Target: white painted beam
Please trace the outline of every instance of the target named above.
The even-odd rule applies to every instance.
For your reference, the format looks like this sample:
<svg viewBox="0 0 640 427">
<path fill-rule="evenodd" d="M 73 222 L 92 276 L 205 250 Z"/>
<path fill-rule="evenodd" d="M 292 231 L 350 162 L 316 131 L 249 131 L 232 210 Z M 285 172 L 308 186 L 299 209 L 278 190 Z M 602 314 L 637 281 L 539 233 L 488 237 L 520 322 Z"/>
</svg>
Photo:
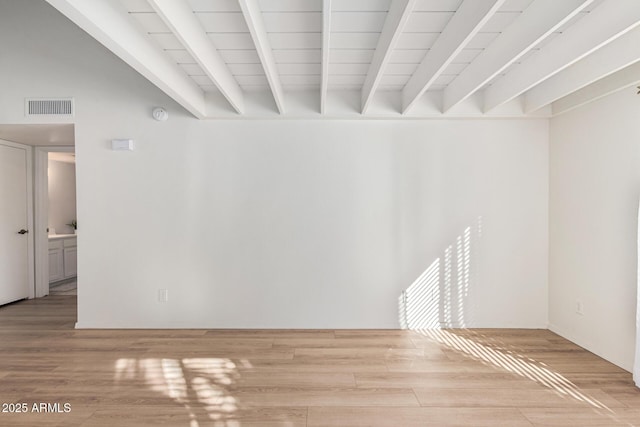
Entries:
<svg viewBox="0 0 640 427">
<path fill-rule="evenodd" d="M 559 99 L 615 72 L 640 61 L 640 26 L 599 49 L 590 55 L 536 86 L 525 94 L 525 113 L 529 113 L 550 104 Z"/>
<path fill-rule="evenodd" d="M 557 29 L 595 0 L 536 0 L 504 31 L 444 90 L 443 109 L 446 112 L 474 93 L 484 85 Z"/>
<path fill-rule="evenodd" d="M 171 30 L 198 63 L 236 112 L 243 113 L 244 105 L 244 99 L 242 91 L 226 64 L 205 32 L 187 2 L 171 0 L 147 0 L 159 16 Z"/>
<path fill-rule="evenodd" d="M 524 62 L 516 69 L 504 76 L 485 91 L 485 111 L 489 111 L 506 102 L 511 100 L 595 51 L 599 48 L 623 35 L 640 24 L 640 0 L 607 0 L 566 30 L 537 53 Z"/>
<path fill-rule="evenodd" d="M 362 114 L 366 113 L 384 73 L 385 68 L 391 56 L 393 50 L 398 41 L 403 29 L 411 14 L 413 8 L 417 0 L 394 0 L 391 4 L 381 33 L 366 77 L 362 88 L 361 103 L 361 108 Z"/>
<path fill-rule="evenodd" d="M 284 114 L 284 95 L 277 67 L 262 18 L 262 14 L 257 0 L 238 0 L 240 6 L 251 35 L 253 41 L 262 64 L 276 105 L 280 114 Z"/>
<path fill-rule="evenodd" d="M 402 112 L 405 113 L 413 107 L 418 99 L 422 96 L 453 60 L 503 4 L 507 0 L 465 0 L 458 9 L 425 57 L 402 91 Z"/>
<path fill-rule="evenodd" d="M 323 0 L 322 13 L 322 54 L 321 79 L 320 110 L 321 114 L 325 114 L 326 99 L 328 90 L 329 70 L 329 55 L 330 45 L 331 23 L 331 0 Z"/>
<path fill-rule="evenodd" d="M 640 84 L 640 62 L 639 62 L 614 73 L 556 101 L 552 105 L 552 111 L 554 116 L 562 114 L 621 90 Z"/>
<path fill-rule="evenodd" d="M 204 118 L 206 114 L 206 105 L 203 91 L 163 52 L 158 48 L 148 36 L 138 29 L 136 24 L 119 2 L 107 0 L 47 0 L 47 2 L 106 47 L 177 102 L 197 118 Z"/>
</svg>

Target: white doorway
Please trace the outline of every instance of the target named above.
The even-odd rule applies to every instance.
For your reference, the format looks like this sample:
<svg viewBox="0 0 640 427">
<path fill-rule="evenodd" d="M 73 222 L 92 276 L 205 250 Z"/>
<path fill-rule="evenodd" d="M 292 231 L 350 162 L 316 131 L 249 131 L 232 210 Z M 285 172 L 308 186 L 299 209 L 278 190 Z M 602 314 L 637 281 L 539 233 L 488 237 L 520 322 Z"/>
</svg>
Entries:
<svg viewBox="0 0 640 427">
<path fill-rule="evenodd" d="M 31 147 L 6 141 L 0 139 L 0 306 L 9 303 L 34 296 L 33 282 L 34 278 L 33 271 L 34 260 L 33 253 L 33 233 L 29 233 L 33 219 L 32 212 Z"/>
<path fill-rule="evenodd" d="M 22 191 L 26 196 L 27 200 L 28 232 L 23 235 L 27 239 L 28 267 L 27 298 L 36 298 L 45 296 L 49 293 L 48 232 L 48 182 L 47 173 L 49 152 L 62 152 L 73 153 L 75 149 L 75 131 L 73 123 L 53 123 L 49 124 L 0 124 L 0 141 L 3 145 L 20 148 L 26 151 L 27 177 L 27 185 Z M 8 230 L 16 227 L 0 216 L 0 232 L 4 232 L 5 223 Z M 4 265 L 0 263 L 0 287 L 7 277 Z M 0 211 L 5 204 L 5 196 L 0 194 Z M 1 262 L 8 258 L 2 256 Z"/>
</svg>

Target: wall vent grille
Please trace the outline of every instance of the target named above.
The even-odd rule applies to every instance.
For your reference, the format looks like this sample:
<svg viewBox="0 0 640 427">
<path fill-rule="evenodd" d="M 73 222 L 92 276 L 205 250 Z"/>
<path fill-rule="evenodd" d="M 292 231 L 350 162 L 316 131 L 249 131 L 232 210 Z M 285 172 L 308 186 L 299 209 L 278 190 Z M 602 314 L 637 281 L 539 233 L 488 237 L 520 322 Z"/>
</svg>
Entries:
<svg viewBox="0 0 640 427">
<path fill-rule="evenodd" d="M 38 116 L 73 117 L 74 113 L 73 98 L 51 99 L 38 99 L 28 98 L 25 103 L 26 111 L 26 116 Z"/>
</svg>

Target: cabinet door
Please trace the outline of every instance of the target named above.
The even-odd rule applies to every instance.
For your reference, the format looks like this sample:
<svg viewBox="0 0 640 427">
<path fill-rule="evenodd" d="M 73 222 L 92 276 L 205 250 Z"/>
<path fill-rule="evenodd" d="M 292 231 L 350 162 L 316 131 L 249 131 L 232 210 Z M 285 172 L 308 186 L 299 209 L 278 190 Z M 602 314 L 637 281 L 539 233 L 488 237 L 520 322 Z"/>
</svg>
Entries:
<svg viewBox="0 0 640 427">
<path fill-rule="evenodd" d="M 49 282 L 54 282 L 60 280 L 64 278 L 63 273 L 63 252 L 61 248 L 49 248 Z"/>
<path fill-rule="evenodd" d="M 77 275 L 77 247 L 70 247 L 68 248 L 64 248 L 64 277 L 66 278 L 73 277 Z"/>
</svg>

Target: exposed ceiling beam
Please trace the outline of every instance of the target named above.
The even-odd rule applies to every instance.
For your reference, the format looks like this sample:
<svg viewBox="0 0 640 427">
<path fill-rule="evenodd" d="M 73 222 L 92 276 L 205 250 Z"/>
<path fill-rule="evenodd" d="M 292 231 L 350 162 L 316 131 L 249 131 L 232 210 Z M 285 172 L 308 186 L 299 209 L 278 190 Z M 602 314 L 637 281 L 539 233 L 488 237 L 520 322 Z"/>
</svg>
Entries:
<svg viewBox="0 0 640 427">
<path fill-rule="evenodd" d="M 238 0 L 240 6 L 265 73 L 278 110 L 280 114 L 284 114 L 284 95 L 277 67 L 262 18 L 262 14 L 257 0 Z"/>
<path fill-rule="evenodd" d="M 550 104 L 555 101 L 594 82 L 626 67 L 640 61 L 640 27 L 629 32 L 594 52 L 590 55 L 536 86 L 525 94 L 525 113 L 531 112 Z"/>
<path fill-rule="evenodd" d="M 405 86 L 402 91 L 402 113 L 406 112 L 413 107 L 415 103 L 436 80 L 459 53 L 480 30 L 502 5 L 507 0 L 465 0 L 456 12 Z"/>
<path fill-rule="evenodd" d="M 366 113 L 384 73 L 385 68 L 391 56 L 391 54 L 397 42 L 417 0 L 394 0 L 391 4 L 381 33 L 366 77 L 362 88 L 361 101 L 361 113 Z"/>
<path fill-rule="evenodd" d="M 640 24 L 640 1 L 634 0 L 608 0 L 602 4 L 581 19 L 549 43 L 545 47 L 495 83 L 485 91 L 485 111 L 489 111 L 498 106 L 511 100 L 610 42 L 623 35 Z"/>
<path fill-rule="evenodd" d="M 321 79 L 320 110 L 321 114 L 325 114 L 326 99 L 328 90 L 329 70 L 329 54 L 330 44 L 331 22 L 331 0 L 323 0 L 322 7 L 322 54 Z"/>
<path fill-rule="evenodd" d="M 206 114 L 206 105 L 203 91 L 163 52 L 142 32 L 120 3 L 108 0 L 47 0 L 47 2 L 106 47 L 172 98 L 197 118 L 204 118 Z"/>
<path fill-rule="evenodd" d="M 639 62 L 614 73 L 556 101 L 552 105 L 552 111 L 554 116 L 564 113 L 594 101 L 621 90 L 640 84 L 640 62 Z"/>
<path fill-rule="evenodd" d="M 536 0 L 504 31 L 444 90 L 443 103 L 443 111 L 446 112 L 474 93 L 493 78 L 525 54 L 541 41 L 595 0 Z"/>
<path fill-rule="evenodd" d="M 159 16 L 171 30 L 198 63 L 236 112 L 243 113 L 244 105 L 244 97 L 241 89 L 226 64 L 205 32 L 191 9 L 186 2 L 171 0 L 147 0 Z"/>
</svg>

